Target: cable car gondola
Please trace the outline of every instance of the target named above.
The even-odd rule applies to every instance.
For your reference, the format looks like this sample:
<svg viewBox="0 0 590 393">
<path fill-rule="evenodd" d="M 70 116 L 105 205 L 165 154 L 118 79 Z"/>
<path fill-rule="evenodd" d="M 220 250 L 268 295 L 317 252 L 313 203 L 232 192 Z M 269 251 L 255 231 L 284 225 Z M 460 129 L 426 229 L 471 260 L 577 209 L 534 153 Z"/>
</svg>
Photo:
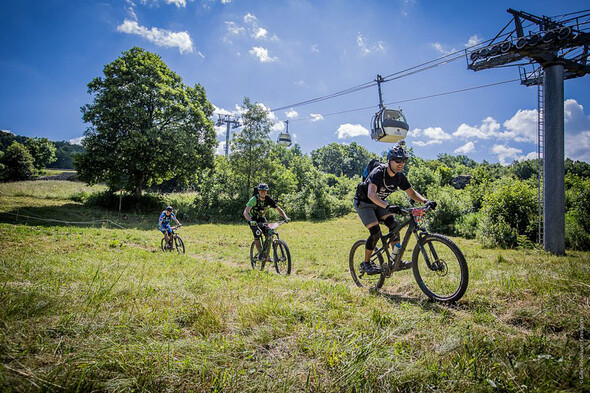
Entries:
<svg viewBox="0 0 590 393">
<path fill-rule="evenodd" d="M 388 142 L 392 143 L 397 142 L 405 138 L 409 129 L 406 119 L 401 110 L 388 109 L 383 108 L 373 116 L 371 127 L 372 125 L 371 135 L 372 139 L 381 142 Z"/>
<path fill-rule="evenodd" d="M 378 85 L 379 97 L 379 106 L 380 110 L 376 113 L 372 119 L 371 126 L 371 138 L 379 142 L 392 143 L 397 142 L 405 138 L 409 129 L 409 126 L 406 119 L 401 110 L 387 109 L 383 104 L 381 89 L 381 83 L 385 80 L 378 74 L 376 81 Z"/>
<path fill-rule="evenodd" d="M 287 147 L 291 146 L 292 142 L 291 136 L 290 135 L 288 131 L 288 126 L 289 120 L 285 120 L 286 128 L 286 132 L 282 133 L 280 133 L 278 137 L 277 142 L 279 145 Z"/>
</svg>

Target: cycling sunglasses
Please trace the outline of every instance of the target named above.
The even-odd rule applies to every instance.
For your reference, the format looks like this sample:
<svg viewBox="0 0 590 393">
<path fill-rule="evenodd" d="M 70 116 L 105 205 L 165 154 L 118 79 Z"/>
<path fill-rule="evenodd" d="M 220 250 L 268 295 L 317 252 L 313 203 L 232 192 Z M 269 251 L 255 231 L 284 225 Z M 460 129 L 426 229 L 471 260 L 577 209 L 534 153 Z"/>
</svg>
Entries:
<svg viewBox="0 0 590 393">
<path fill-rule="evenodd" d="M 397 163 L 405 163 L 407 162 L 407 158 L 393 158 L 392 160 Z"/>
</svg>

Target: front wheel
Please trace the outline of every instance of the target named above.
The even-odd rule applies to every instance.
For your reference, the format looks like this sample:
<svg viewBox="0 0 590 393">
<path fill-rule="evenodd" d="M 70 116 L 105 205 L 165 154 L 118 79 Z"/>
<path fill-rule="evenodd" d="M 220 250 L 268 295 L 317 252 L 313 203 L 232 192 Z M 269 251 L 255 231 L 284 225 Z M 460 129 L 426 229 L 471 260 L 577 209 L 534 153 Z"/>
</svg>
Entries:
<svg viewBox="0 0 590 393">
<path fill-rule="evenodd" d="M 379 288 L 383 285 L 384 278 L 382 278 L 381 274 L 369 275 L 360 269 L 360 264 L 364 261 L 365 255 L 365 248 L 366 240 L 359 240 L 354 243 L 350 251 L 349 258 L 349 269 L 354 282 L 358 287 Z M 381 254 L 376 254 L 371 257 L 371 260 L 375 262 L 378 266 L 382 266 L 384 261 Z"/>
<path fill-rule="evenodd" d="M 464 294 L 468 285 L 468 267 L 464 256 L 461 251 L 455 243 L 447 237 L 437 234 L 428 234 L 420 239 L 413 250 L 412 261 L 414 276 L 421 290 L 431 299 L 439 301 L 452 303 L 458 301 Z"/>
<path fill-rule="evenodd" d="M 184 254 L 185 252 L 185 247 L 183 241 L 180 236 L 176 235 L 174 239 L 175 246 L 178 253 L 180 253 Z"/>
<path fill-rule="evenodd" d="M 162 251 L 166 252 L 168 251 L 172 251 L 172 249 L 167 247 L 166 239 L 164 238 L 162 238 L 161 241 L 161 247 Z"/>
<path fill-rule="evenodd" d="M 284 275 L 289 275 L 291 271 L 291 258 L 289 249 L 285 241 L 278 239 L 273 242 L 273 249 L 275 268 L 277 273 Z"/>
<path fill-rule="evenodd" d="M 258 249 L 256 245 L 256 241 L 253 241 L 250 248 L 250 257 L 251 265 L 254 270 L 263 270 L 265 265 L 265 261 L 259 259 L 259 253 Z"/>
</svg>

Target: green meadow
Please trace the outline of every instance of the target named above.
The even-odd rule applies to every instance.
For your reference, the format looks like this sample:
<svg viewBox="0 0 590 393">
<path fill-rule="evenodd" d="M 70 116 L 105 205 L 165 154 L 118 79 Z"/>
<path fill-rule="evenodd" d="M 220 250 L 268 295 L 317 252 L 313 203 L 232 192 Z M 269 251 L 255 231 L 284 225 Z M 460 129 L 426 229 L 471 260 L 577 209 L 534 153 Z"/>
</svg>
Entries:
<svg viewBox="0 0 590 393">
<path fill-rule="evenodd" d="M 296 221 L 280 227 L 279 232 L 291 249 L 293 268 L 291 276 L 280 276 L 272 270 L 252 271 L 248 258 L 252 232 L 244 223 L 217 224 L 188 222 L 179 230 L 188 250 L 183 256 L 159 251 L 161 235 L 155 228 L 159 211 L 144 216 L 93 209 L 76 202 L 76 195 L 101 190 L 70 182 L 42 181 L 0 184 L 0 392 L 328 392 L 590 392 L 590 252 L 570 252 L 560 258 L 536 249 L 510 250 L 484 249 L 476 241 L 454 238 L 469 262 L 470 285 L 464 297 L 455 305 L 432 303 L 420 291 L 410 270 L 395 273 L 379 294 L 355 287 L 348 271 L 348 253 L 353 242 L 368 235 L 356 215 L 320 222 Z"/>
</svg>

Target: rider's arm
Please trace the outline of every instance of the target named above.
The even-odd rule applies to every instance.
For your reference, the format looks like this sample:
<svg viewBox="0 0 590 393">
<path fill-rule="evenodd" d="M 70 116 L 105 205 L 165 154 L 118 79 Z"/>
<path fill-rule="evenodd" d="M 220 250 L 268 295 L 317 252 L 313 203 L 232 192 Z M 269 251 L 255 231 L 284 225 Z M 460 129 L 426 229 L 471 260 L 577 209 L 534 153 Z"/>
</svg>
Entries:
<svg viewBox="0 0 590 393">
<path fill-rule="evenodd" d="M 173 218 L 175 222 L 179 225 L 181 225 L 181 224 L 178 220 L 174 214 L 173 217 Z"/>
<path fill-rule="evenodd" d="M 285 212 L 277 205 L 276 208 L 281 215 L 285 220 L 288 220 L 288 218 Z"/>
<path fill-rule="evenodd" d="M 405 190 L 408 196 L 415 201 L 421 203 L 426 203 L 427 201 L 427 199 L 425 198 L 416 191 L 411 187 L 406 190 Z"/>
<path fill-rule="evenodd" d="M 387 208 L 388 204 L 387 202 L 380 198 L 377 194 L 377 186 L 373 183 L 368 183 L 368 190 L 367 195 L 370 200 L 375 204 L 380 207 Z"/>
<path fill-rule="evenodd" d="M 249 222 L 252 220 L 250 216 L 250 212 L 251 208 L 250 206 L 246 206 L 245 210 L 244 210 L 243 214 L 246 220 Z"/>
<path fill-rule="evenodd" d="M 162 228 L 163 217 L 162 213 L 159 217 L 158 224 L 158 228 Z"/>
</svg>

